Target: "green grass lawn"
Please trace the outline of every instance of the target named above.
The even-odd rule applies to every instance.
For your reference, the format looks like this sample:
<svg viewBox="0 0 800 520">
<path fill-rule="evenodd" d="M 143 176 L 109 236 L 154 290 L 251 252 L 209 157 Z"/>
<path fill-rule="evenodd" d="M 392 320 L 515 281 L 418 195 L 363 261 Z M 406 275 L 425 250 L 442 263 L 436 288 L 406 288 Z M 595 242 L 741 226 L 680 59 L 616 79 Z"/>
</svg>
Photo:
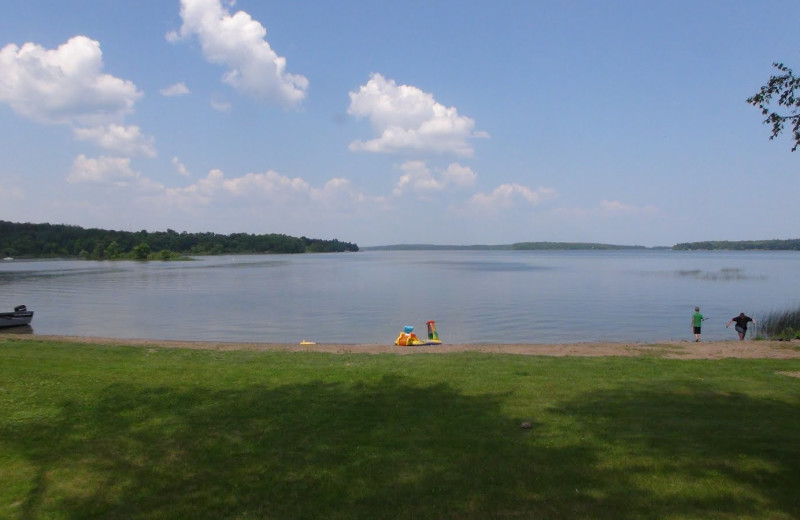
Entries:
<svg viewBox="0 0 800 520">
<path fill-rule="evenodd" d="M 470 353 L 439 355 L 350 355 L 245 351 L 227 352 L 85 345 L 0 338 L 0 518 L 205 519 L 380 519 L 384 518 L 433 519 L 544 518 L 565 519 L 800 519 L 800 380 L 778 372 L 800 372 L 800 360 L 668 360 L 653 356 L 630 358 L 557 358 Z M 522 421 L 533 423 L 530 429 L 519 428 Z"/>
</svg>

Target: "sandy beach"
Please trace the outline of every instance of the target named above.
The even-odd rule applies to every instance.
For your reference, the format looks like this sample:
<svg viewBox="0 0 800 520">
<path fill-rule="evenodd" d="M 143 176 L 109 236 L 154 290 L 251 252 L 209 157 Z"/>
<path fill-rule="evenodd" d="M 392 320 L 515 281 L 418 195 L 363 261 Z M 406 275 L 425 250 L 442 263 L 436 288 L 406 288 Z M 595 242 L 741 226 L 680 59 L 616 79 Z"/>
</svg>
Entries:
<svg viewBox="0 0 800 520">
<path fill-rule="evenodd" d="M 725 341 L 703 342 L 677 341 L 645 343 L 621 343 L 598 342 L 554 344 L 445 344 L 433 346 L 401 347 L 388 344 L 338 344 L 327 343 L 305 344 L 198 341 L 186 341 L 43 335 L 28 335 L 21 334 L 7 336 L 16 340 L 33 341 L 62 341 L 78 343 L 136 346 L 151 348 L 177 348 L 225 351 L 244 350 L 262 351 L 317 352 L 340 354 L 438 354 L 468 352 L 544 356 L 572 356 L 591 357 L 614 356 L 654 356 L 671 359 L 713 359 L 736 358 L 763 359 L 800 359 L 800 341 Z"/>
</svg>

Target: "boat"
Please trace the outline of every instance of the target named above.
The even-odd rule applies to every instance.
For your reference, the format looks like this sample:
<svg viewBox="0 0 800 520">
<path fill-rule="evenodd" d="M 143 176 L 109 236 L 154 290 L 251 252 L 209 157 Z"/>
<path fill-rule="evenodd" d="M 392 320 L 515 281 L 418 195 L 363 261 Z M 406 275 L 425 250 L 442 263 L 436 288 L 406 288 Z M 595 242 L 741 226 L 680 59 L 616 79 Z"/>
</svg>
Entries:
<svg viewBox="0 0 800 520">
<path fill-rule="evenodd" d="M 0 312 L 0 328 L 4 328 L 29 325 L 33 319 L 34 312 L 27 309 L 26 305 L 21 305 L 14 307 L 14 312 Z"/>
</svg>

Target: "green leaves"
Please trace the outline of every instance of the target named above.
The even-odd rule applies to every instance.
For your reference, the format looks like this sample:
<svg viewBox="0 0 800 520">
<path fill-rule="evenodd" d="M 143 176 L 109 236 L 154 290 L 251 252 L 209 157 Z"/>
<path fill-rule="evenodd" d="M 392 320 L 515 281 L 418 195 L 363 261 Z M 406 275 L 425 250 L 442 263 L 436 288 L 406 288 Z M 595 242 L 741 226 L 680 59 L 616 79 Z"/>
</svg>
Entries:
<svg viewBox="0 0 800 520">
<path fill-rule="evenodd" d="M 800 89 L 800 77 L 796 77 L 791 69 L 783 64 L 777 62 L 772 65 L 783 74 L 771 76 L 766 84 L 761 87 L 759 92 L 747 99 L 747 103 L 758 107 L 761 111 L 762 115 L 766 116 L 764 123 L 772 126 L 771 140 L 781 134 L 784 130 L 784 126 L 787 122 L 792 125 L 792 133 L 794 142 L 793 153 L 800 145 L 800 99 L 797 94 Z M 779 112 L 780 108 L 773 108 L 773 104 L 787 109 Z"/>
</svg>

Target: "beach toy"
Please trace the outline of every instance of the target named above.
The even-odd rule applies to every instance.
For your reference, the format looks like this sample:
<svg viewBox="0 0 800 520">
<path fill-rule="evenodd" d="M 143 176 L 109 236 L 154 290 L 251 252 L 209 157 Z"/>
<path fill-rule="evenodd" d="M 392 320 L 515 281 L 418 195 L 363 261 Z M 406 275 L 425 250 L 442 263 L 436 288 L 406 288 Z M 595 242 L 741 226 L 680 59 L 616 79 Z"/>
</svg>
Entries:
<svg viewBox="0 0 800 520">
<path fill-rule="evenodd" d="M 432 320 L 428 320 L 427 323 L 428 338 L 431 340 L 439 340 L 438 332 L 437 332 L 435 324 L 436 323 Z"/>
<path fill-rule="evenodd" d="M 413 332 L 414 328 L 413 326 L 405 326 L 395 341 L 395 345 L 402 346 L 415 346 L 440 345 L 441 342 L 433 320 L 427 321 L 428 338 L 423 340 L 419 339 L 417 335 Z"/>
<path fill-rule="evenodd" d="M 413 326 L 404 326 L 403 330 L 395 341 L 395 345 L 402 346 L 410 346 L 414 345 L 419 344 L 419 340 L 416 334 L 413 332 L 414 328 Z"/>
</svg>

